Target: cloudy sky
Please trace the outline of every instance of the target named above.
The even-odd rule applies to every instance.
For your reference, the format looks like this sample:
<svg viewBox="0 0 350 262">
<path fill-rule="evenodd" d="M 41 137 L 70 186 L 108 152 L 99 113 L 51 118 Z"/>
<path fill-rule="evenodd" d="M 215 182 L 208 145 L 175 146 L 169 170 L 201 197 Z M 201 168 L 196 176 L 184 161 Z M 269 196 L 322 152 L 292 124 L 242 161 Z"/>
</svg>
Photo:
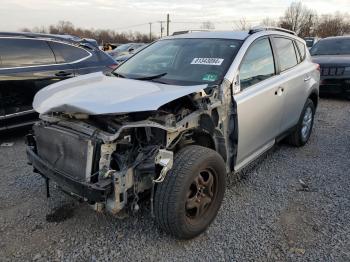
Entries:
<svg viewBox="0 0 350 262">
<path fill-rule="evenodd" d="M 45 26 L 56 23 L 60 20 L 70 21 L 76 26 L 85 28 L 106 29 L 111 29 L 119 31 L 132 31 L 149 32 L 149 22 L 153 22 L 152 28 L 155 34 L 160 31 L 160 25 L 157 21 L 166 20 L 166 13 L 170 13 L 171 23 L 171 30 L 198 29 L 203 21 L 213 21 L 216 29 L 232 29 L 233 23 L 245 17 L 251 24 L 258 24 L 264 17 L 278 18 L 290 4 L 292 0 L 216 0 L 131 0 L 34 0 L 0 0 L 0 31 L 17 31 L 25 27 Z M 320 14 L 338 11 L 350 13 L 350 0 L 304 0 L 303 3 Z"/>
</svg>

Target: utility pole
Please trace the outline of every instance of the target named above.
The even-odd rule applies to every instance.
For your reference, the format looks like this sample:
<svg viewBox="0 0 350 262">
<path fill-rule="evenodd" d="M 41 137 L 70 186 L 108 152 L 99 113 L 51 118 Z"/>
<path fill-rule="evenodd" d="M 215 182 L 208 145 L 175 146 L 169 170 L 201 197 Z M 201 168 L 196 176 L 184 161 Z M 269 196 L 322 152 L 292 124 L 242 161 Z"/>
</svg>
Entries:
<svg viewBox="0 0 350 262">
<path fill-rule="evenodd" d="M 167 26 L 167 36 L 169 36 L 169 30 L 170 18 L 168 13 L 167 16 L 167 22 L 166 20 Z"/>
<path fill-rule="evenodd" d="M 152 23 L 151 22 L 149 23 L 150 27 L 150 34 L 149 37 L 151 43 L 152 40 Z"/>
<path fill-rule="evenodd" d="M 162 39 L 163 35 L 164 27 L 163 26 L 163 22 L 166 22 L 164 21 L 157 21 L 159 22 L 161 27 L 160 30 L 161 30 L 160 32 L 160 36 Z"/>
</svg>

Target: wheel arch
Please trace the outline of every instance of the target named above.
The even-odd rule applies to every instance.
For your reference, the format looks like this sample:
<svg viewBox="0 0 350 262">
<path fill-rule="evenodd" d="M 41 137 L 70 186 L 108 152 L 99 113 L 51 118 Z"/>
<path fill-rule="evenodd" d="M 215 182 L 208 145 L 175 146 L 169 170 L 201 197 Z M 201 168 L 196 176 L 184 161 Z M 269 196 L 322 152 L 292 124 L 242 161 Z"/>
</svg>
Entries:
<svg viewBox="0 0 350 262">
<path fill-rule="evenodd" d="M 313 90 L 308 97 L 308 99 L 312 100 L 313 103 L 315 107 L 315 109 L 317 108 L 318 104 L 319 95 L 317 90 Z"/>
<path fill-rule="evenodd" d="M 204 147 L 209 148 L 219 153 L 225 162 L 227 161 L 227 156 L 226 141 L 221 131 L 216 127 L 215 122 L 215 118 L 207 114 L 202 114 L 199 119 L 199 124 L 196 128 L 186 131 L 182 136 L 182 141 L 179 142 L 176 151 L 188 145 L 196 145 Z"/>
</svg>

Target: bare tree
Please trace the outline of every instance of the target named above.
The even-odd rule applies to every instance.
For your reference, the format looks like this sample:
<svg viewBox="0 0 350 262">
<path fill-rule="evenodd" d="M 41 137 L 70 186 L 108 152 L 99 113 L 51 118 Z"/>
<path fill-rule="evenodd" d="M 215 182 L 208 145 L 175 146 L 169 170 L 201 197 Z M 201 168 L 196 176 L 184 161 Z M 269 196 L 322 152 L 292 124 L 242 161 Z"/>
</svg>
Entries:
<svg viewBox="0 0 350 262">
<path fill-rule="evenodd" d="M 315 12 L 303 5 L 302 2 L 292 2 L 285 12 L 283 17 L 281 17 L 280 22 L 280 26 L 289 30 L 294 31 L 302 37 L 311 35 L 311 29 L 315 24 L 317 20 L 317 16 Z"/>
<path fill-rule="evenodd" d="M 71 22 L 67 21 L 59 21 L 57 25 L 56 26 L 57 31 L 58 29 L 58 33 L 63 34 L 61 33 L 69 34 L 73 34 L 75 30 L 74 31 L 74 26 Z"/>
<path fill-rule="evenodd" d="M 234 28 L 235 30 L 244 31 L 249 30 L 251 28 L 251 24 L 245 19 L 247 18 L 243 18 L 241 19 L 237 22 L 235 22 Z"/>
<path fill-rule="evenodd" d="M 32 31 L 38 33 L 48 33 L 48 30 L 43 26 L 39 26 L 41 27 L 34 27 Z"/>
<path fill-rule="evenodd" d="M 273 26 L 278 26 L 278 21 L 274 19 L 267 17 L 263 19 L 261 24 L 265 26 L 271 26 L 275 27 Z"/>
<path fill-rule="evenodd" d="M 322 15 L 320 18 L 319 22 L 315 31 L 316 34 L 321 37 L 334 36 L 348 34 L 350 34 L 350 20 L 348 15 L 346 14 L 337 13 L 333 15 Z"/>
<path fill-rule="evenodd" d="M 200 27 L 200 29 L 207 30 L 214 30 L 215 28 L 215 27 L 214 23 L 210 21 L 205 21 L 207 22 L 203 22 Z"/>
<path fill-rule="evenodd" d="M 99 43 L 116 43 L 139 42 L 150 42 L 149 35 L 147 34 L 143 34 L 139 32 L 131 32 L 133 31 L 119 33 L 112 30 L 102 30 L 86 29 L 75 27 L 71 22 L 67 21 L 60 21 L 55 25 L 51 25 L 47 27 L 42 26 L 40 27 L 36 27 L 32 29 L 24 28 L 20 31 L 27 32 L 45 33 L 56 34 L 66 34 L 78 36 L 84 38 L 90 38 L 95 39 Z M 156 39 L 155 35 L 152 39 Z"/>
</svg>

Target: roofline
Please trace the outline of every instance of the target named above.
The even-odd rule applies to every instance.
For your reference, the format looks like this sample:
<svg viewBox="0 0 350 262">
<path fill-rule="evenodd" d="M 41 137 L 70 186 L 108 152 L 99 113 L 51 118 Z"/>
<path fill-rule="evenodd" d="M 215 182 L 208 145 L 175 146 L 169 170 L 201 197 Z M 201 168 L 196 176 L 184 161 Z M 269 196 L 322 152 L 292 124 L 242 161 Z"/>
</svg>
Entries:
<svg viewBox="0 0 350 262">
<path fill-rule="evenodd" d="M 216 33 L 217 38 L 224 39 L 228 39 L 245 40 L 255 35 L 266 35 L 277 34 L 291 37 L 296 38 L 302 41 L 305 41 L 301 38 L 293 31 L 278 27 L 259 26 L 253 28 L 248 31 L 227 31 L 229 30 L 223 31 L 193 31 L 189 30 L 188 32 L 185 31 L 179 32 L 179 34 L 164 37 L 160 40 L 183 38 L 201 38 L 202 35 L 204 39 L 205 38 L 216 38 L 215 35 Z M 237 34 L 237 38 L 233 35 L 236 33 Z"/>
<path fill-rule="evenodd" d="M 285 29 L 280 27 L 266 26 L 256 26 L 258 27 L 253 27 L 253 28 L 249 30 L 249 34 L 253 34 L 262 31 L 275 31 L 282 32 L 290 34 L 297 36 L 297 34 L 293 31 Z"/>
<path fill-rule="evenodd" d="M 41 33 L 23 32 L 0 32 L 0 37 L 15 37 L 32 38 L 51 39 L 64 41 L 68 42 L 72 42 L 79 43 L 85 40 L 77 36 L 71 35 L 48 34 Z"/>
<path fill-rule="evenodd" d="M 340 39 L 338 38 L 342 39 L 346 38 L 344 39 L 349 38 L 350 40 L 350 35 L 344 35 L 342 36 L 330 36 L 323 38 L 319 39 L 322 40 L 336 39 Z"/>
<path fill-rule="evenodd" d="M 65 34 L 62 35 L 58 34 L 45 34 L 41 33 L 23 32 L 0 32 L 0 37 L 16 37 L 23 38 L 36 39 L 49 40 L 53 40 L 65 43 L 67 43 L 75 45 L 87 45 L 91 48 L 97 48 L 99 47 L 91 43 L 91 41 L 81 38 L 77 36 Z"/>
</svg>

